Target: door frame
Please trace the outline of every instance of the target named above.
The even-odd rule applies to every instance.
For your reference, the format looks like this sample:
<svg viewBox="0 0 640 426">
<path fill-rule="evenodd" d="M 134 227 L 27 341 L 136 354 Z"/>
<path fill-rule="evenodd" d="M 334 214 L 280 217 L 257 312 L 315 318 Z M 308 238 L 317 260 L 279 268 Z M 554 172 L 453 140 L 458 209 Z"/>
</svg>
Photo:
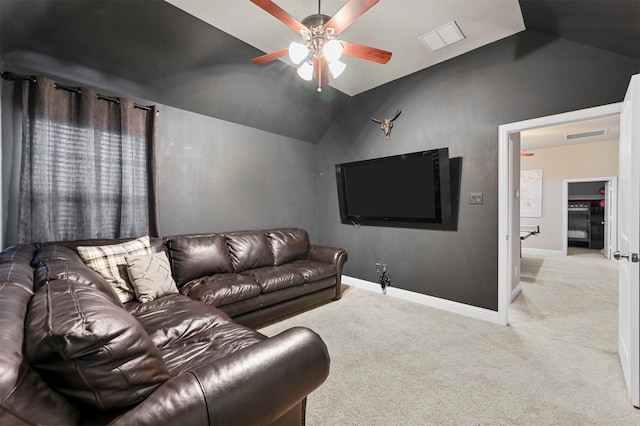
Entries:
<svg viewBox="0 0 640 426">
<path fill-rule="evenodd" d="M 616 103 L 607 105 L 542 117 L 500 125 L 498 129 L 498 249 L 498 323 L 504 325 L 508 325 L 508 311 L 512 289 L 518 285 L 520 270 L 519 261 L 512 253 L 519 253 L 520 238 L 512 232 L 513 227 L 519 223 L 520 217 L 512 218 L 513 205 L 520 194 L 515 191 L 520 185 L 514 181 L 519 175 L 518 170 L 514 170 L 514 164 L 519 168 L 519 162 L 514 160 L 514 156 L 519 154 L 520 146 L 514 147 L 514 141 L 519 145 L 519 134 L 523 131 L 537 128 L 617 114 L 621 112 L 622 103 Z"/>
<path fill-rule="evenodd" d="M 603 181 L 612 189 L 610 200 L 605 206 L 605 219 L 610 216 L 612 219 L 608 221 L 606 231 L 609 237 L 604 239 L 614 248 L 605 247 L 607 250 L 607 258 L 611 258 L 611 253 L 617 249 L 617 241 L 614 241 L 611 245 L 611 239 L 618 240 L 615 233 L 617 229 L 617 176 L 612 176 L 608 177 L 580 178 L 563 179 L 563 204 L 564 208 L 563 221 L 563 233 L 562 238 L 563 244 L 562 251 L 562 255 L 566 256 L 568 252 L 568 183 L 591 182 Z"/>
</svg>

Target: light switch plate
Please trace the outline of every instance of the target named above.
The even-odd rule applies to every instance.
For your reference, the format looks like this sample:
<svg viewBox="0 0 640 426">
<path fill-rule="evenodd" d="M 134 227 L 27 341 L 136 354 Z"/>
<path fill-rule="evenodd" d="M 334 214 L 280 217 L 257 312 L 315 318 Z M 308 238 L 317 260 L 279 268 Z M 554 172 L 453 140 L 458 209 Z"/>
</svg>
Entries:
<svg viewBox="0 0 640 426">
<path fill-rule="evenodd" d="M 483 193 L 481 192 L 477 193 L 470 193 L 469 196 L 469 203 L 472 204 L 483 204 Z"/>
</svg>

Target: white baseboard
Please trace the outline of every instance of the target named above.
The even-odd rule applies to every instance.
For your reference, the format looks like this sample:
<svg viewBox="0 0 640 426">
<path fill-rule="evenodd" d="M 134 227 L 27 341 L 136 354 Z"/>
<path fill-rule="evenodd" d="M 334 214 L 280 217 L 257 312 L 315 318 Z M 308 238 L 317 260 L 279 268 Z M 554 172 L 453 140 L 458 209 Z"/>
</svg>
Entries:
<svg viewBox="0 0 640 426">
<path fill-rule="evenodd" d="M 498 314 L 498 312 L 440 298 L 393 287 L 387 287 L 387 296 L 393 297 L 428 306 L 434 308 L 457 314 L 497 324 L 500 324 Z M 353 277 L 342 275 L 342 283 L 351 286 L 375 292 L 382 293 L 380 284 Z"/>
<path fill-rule="evenodd" d="M 510 302 L 513 302 L 518 295 L 519 295 L 522 290 L 521 282 L 518 282 L 518 283 L 512 290 L 510 297 Z"/>
<path fill-rule="evenodd" d="M 564 256 L 563 251 L 561 250 L 538 249 L 534 248 L 524 248 L 523 246 L 522 250 L 522 254 L 525 255 L 548 256 Z"/>
</svg>

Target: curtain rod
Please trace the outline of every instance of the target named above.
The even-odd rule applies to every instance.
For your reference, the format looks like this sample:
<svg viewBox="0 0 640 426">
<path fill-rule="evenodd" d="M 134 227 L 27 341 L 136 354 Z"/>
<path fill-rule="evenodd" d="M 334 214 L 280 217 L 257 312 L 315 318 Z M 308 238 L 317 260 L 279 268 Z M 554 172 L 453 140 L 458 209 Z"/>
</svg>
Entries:
<svg viewBox="0 0 640 426">
<path fill-rule="evenodd" d="M 18 74 L 11 72 L 6 71 L 1 74 L 1 78 L 8 81 L 13 81 L 17 79 L 26 80 L 34 84 L 37 81 L 35 76 L 30 76 Z M 82 92 L 81 88 L 68 86 L 63 85 L 58 83 L 54 83 L 54 88 L 65 90 L 79 94 L 83 93 Z M 119 105 L 120 101 L 117 97 L 112 97 L 104 95 L 97 94 L 97 98 L 103 100 L 118 103 Z M 147 111 L 151 111 L 154 107 L 134 103 L 134 108 L 135 108 Z M 159 114 L 159 111 L 156 112 Z"/>
<path fill-rule="evenodd" d="M 36 77 L 35 76 L 31 76 L 23 75 L 5 71 L 1 74 L 1 78 L 8 81 L 13 81 L 17 79 L 27 80 L 33 83 L 37 82 L 36 81 Z"/>
</svg>

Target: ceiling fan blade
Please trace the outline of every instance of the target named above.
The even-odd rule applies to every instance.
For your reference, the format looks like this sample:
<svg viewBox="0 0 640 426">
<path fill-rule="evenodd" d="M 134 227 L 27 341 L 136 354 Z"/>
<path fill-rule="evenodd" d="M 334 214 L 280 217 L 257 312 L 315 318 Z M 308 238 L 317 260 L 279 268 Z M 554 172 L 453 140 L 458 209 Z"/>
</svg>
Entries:
<svg viewBox="0 0 640 426">
<path fill-rule="evenodd" d="M 337 35 L 349 26 L 359 17 L 376 4 L 380 0 L 351 0 L 341 8 L 330 20 L 325 23 L 324 28 L 333 27 Z"/>
<path fill-rule="evenodd" d="M 523 150 L 520 151 L 520 156 L 523 157 L 531 157 L 535 155 L 534 153 Z"/>
<path fill-rule="evenodd" d="M 256 64 L 263 64 L 279 58 L 284 56 L 288 54 L 288 48 L 285 48 L 278 51 L 260 56 L 252 59 L 252 62 Z"/>
<path fill-rule="evenodd" d="M 314 68 L 316 80 L 316 87 L 318 91 L 322 91 L 320 89 L 328 84 L 328 74 L 329 72 L 327 59 L 323 58 L 314 58 Z"/>
<path fill-rule="evenodd" d="M 264 10 L 268 13 L 272 15 L 298 33 L 302 30 L 308 29 L 300 22 L 295 18 L 288 13 L 270 0 L 249 0 Z"/>
<path fill-rule="evenodd" d="M 391 58 L 392 53 L 387 51 L 363 45 L 342 40 L 339 41 L 343 46 L 343 50 L 342 54 L 359 58 L 375 62 L 381 64 L 387 64 Z"/>
</svg>

